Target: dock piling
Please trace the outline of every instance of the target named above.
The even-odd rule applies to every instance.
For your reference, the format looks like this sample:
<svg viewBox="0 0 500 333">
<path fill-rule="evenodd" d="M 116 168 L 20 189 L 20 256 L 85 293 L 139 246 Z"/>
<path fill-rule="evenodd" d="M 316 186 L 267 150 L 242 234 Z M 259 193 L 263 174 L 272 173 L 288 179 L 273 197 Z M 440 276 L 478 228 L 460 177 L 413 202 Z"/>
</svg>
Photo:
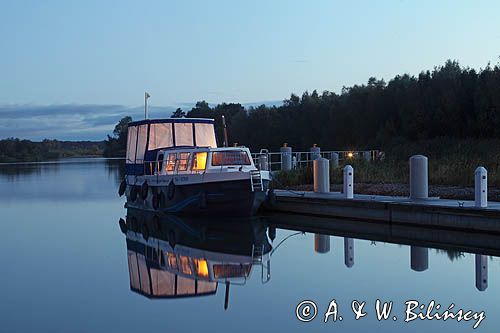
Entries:
<svg viewBox="0 0 500 333">
<path fill-rule="evenodd" d="M 316 253 L 328 253 L 330 250 L 330 237 L 329 235 L 319 234 L 315 234 L 314 237 L 314 249 Z"/>
<path fill-rule="evenodd" d="M 292 148 L 287 145 L 289 144 L 285 143 L 284 142 L 283 147 L 280 148 L 281 158 L 281 170 L 284 171 L 290 171 L 292 168 Z"/>
<path fill-rule="evenodd" d="M 410 158 L 409 162 L 410 164 L 410 199 L 428 199 L 428 157 L 421 155 L 415 155 Z"/>
<path fill-rule="evenodd" d="M 488 283 L 488 256 L 479 254 L 475 254 L 475 266 L 476 284 L 476 288 L 480 291 L 484 291 L 487 289 Z"/>
<path fill-rule="evenodd" d="M 487 170 L 483 167 L 479 166 L 475 171 L 475 207 L 481 208 L 485 208 L 488 206 L 487 191 Z"/>
<path fill-rule="evenodd" d="M 317 146 L 317 144 L 313 144 L 313 145 L 310 149 L 311 160 L 313 160 L 313 161 L 321 157 L 321 151 L 320 147 Z"/>
<path fill-rule="evenodd" d="M 330 192 L 330 179 L 329 164 L 329 160 L 320 157 L 320 158 L 313 160 L 313 168 L 314 188 L 314 192 L 321 193 L 326 193 Z"/>
<path fill-rule="evenodd" d="M 372 160 L 371 151 L 364 151 L 363 153 L 363 157 L 367 162 L 368 160 L 368 162 Z"/>
<path fill-rule="evenodd" d="M 258 160 L 259 164 L 259 170 L 261 170 L 265 171 L 269 170 L 268 155 L 263 153 L 262 155 L 261 153 Z"/>
<path fill-rule="evenodd" d="M 354 240 L 355 239 L 351 238 L 344 237 L 344 260 L 345 266 L 349 268 L 353 267 L 354 263 Z"/>
<path fill-rule="evenodd" d="M 411 269 L 417 272 L 422 272 L 428 269 L 429 265 L 429 259 L 428 248 L 424 247 L 414 246 L 410 246 L 410 253 Z"/>
<path fill-rule="evenodd" d="M 345 198 L 348 199 L 353 199 L 354 197 L 354 180 L 353 182 L 354 176 L 354 171 L 352 166 L 347 164 L 344 168 L 343 173 L 343 193 Z"/>
<path fill-rule="evenodd" d="M 337 152 L 333 152 L 331 155 L 331 164 L 333 168 L 338 168 L 339 166 L 339 154 Z"/>
</svg>

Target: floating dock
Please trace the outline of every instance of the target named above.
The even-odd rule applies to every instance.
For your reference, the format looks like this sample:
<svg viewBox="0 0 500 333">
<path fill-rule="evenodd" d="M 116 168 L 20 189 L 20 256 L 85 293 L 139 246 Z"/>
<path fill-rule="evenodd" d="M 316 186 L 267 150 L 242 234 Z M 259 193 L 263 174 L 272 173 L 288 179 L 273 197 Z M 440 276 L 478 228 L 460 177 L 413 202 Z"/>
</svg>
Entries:
<svg viewBox="0 0 500 333">
<path fill-rule="evenodd" d="M 474 201 L 463 201 L 434 198 L 422 199 L 412 199 L 404 197 L 369 195 L 355 194 L 352 199 L 347 199 L 344 194 L 336 192 L 325 193 L 292 191 L 286 190 L 274 190 L 275 198 L 266 205 L 266 210 L 272 212 L 291 213 L 325 217 L 353 219 L 357 220 L 381 222 L 391 224 L 399 224 L 423 227 L 487 233 L 500 233 L 500 203 L 490 201 L 487 208 L 477 208 Z"/>
</svg>

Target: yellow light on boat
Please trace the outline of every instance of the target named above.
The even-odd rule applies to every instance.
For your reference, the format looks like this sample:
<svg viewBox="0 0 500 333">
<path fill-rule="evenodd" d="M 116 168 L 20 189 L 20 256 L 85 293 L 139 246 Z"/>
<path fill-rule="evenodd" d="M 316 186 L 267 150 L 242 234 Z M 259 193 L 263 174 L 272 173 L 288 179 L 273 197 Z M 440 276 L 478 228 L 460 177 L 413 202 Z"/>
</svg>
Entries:
<svg viewBox="0 0 500 333">
<path fill-rule="evenodd" d="M 203 170 L 205 170 L 206 166 L 207 156 L 207 152 L 197 152 L 193 161 L 193 165 L 192 169 L 196 171 Z"/>
<path fill-rule="evenodd" d="M 208 266 L 207 261 L 203 259 L 199 259 L 198 261 L 197 259 L 197 275 L 203 277 L 208 277 Z"/>
<path fill-rule="evenodd" d="M 348 158 L 353 158 L 354 154 L 351 152 L 350 152 L 347 154 Z"/>
</svg>

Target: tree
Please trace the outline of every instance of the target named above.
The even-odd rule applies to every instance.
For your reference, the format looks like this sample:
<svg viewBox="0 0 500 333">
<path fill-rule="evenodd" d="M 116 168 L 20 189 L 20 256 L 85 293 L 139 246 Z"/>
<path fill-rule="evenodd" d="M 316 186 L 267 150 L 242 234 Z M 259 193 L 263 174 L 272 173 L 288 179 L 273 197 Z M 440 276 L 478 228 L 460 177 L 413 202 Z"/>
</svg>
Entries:
<svg viewBox="0 0 500 333">
<path fill-rule="evenodd" d="M 178 108 L 172 113 L 171 118 L 179 118 L 186 117 L 186 113 L 180 108 Z"/>
<path fill-rule="evenodd" d="M 104 156 L 109 157 L 125 157 L 128 129 L 128 125 L 133 119 L 129 116 L 124 117 L 118 122 L 113 131 L 113 137 L 108 135 L 105 143 Z"/>
</svg>

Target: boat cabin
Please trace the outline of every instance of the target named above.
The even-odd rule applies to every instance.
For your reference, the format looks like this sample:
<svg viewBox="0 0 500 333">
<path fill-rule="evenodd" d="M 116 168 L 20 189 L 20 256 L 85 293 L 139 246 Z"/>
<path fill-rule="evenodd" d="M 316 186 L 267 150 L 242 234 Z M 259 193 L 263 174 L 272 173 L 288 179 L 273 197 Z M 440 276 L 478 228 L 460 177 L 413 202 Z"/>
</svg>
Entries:
<svg viewBox="0 0 500 333">
<path fill-rule="evenodd" d="M 149 119 L 128 123 L 128 130 L 126 160 L 126 172 L 130 175 L 143 175 L 145 172 L 145 161 L 152 161 L 156 160 L 158 151 L 163 149 L 183 147 L 186 148 L 194 148 L 198 147 L 213 148 L 217 148 L 213 119 L 185 118 L 170 118 L 166 119 Z"/>
<path fill-rule="evenodd" d="M 244 147 L 231 147 L 217 148 L 213 119 L 183 118 L 173 118 L 169 119 L 147 120 L 129 123 L 128 131 L 127 154 L 126 159 L 128 175 L 157 175 L 186 174 L 227 171 L 247 171 L 255 169 L 249 149 Z"/>
</svg>

